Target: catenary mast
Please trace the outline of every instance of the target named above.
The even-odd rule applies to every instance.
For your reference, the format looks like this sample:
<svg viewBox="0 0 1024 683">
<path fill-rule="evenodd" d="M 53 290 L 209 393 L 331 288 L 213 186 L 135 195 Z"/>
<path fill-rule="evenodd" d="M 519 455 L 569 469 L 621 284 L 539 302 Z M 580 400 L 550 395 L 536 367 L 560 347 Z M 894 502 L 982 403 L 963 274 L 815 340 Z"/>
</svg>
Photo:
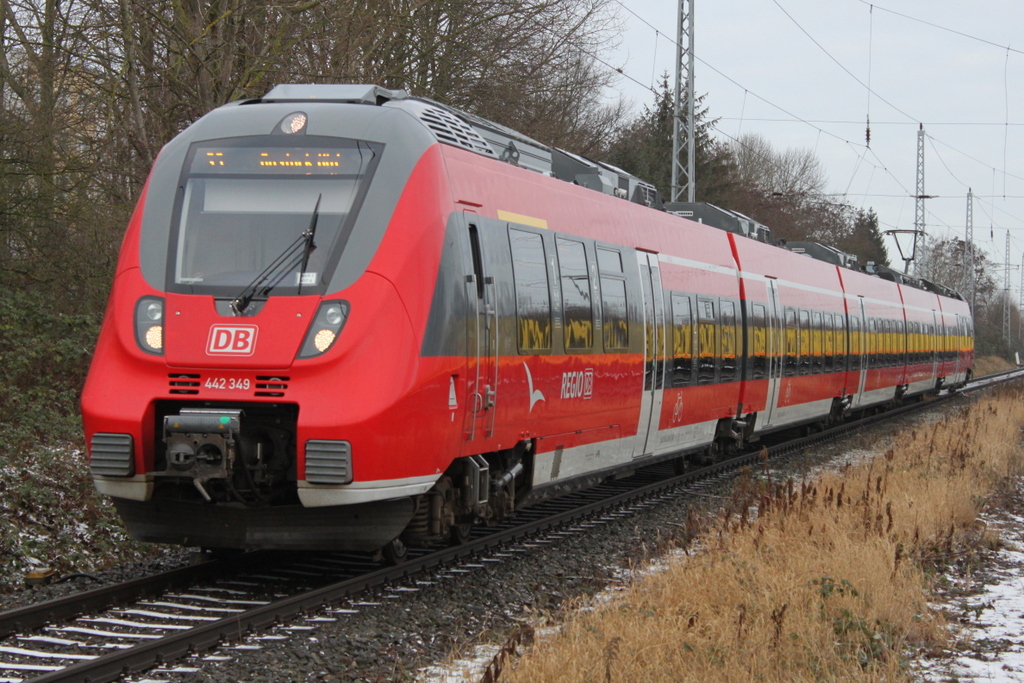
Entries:
<svg viewBox="0 0 1024 683">
<path fill-rule="evenodd" d="M 695 133 L 694 110 L 694 62 L 693 39 L 693 0 L 679 0 L 679 13 L 676 46 L 676 60 L 677 66 L 675 86 L 673 133 L 673 154 L 671 184 L 671 202 L 685 201 L 695 202 Z"/>
<path fill-rule="evenodd" d="M 972 314 L 975 308 L 975 261 L 973 237 L 973 192 L 969 187 L 967 198 L 965 241 L 963 254 L 964 272 L 963 284 L 965 297 L 971 306 Z"/>
<path fill-rule="evenodd" d="M 1011 241 L 1009 229 L 1007 230 L 1005 251 L 1004 292 L 1003 321 L 1003 337 L 1008 347 L 1011 343 L 1011 325 L 1010 302 L 1010 255 Z"/>
</svg>

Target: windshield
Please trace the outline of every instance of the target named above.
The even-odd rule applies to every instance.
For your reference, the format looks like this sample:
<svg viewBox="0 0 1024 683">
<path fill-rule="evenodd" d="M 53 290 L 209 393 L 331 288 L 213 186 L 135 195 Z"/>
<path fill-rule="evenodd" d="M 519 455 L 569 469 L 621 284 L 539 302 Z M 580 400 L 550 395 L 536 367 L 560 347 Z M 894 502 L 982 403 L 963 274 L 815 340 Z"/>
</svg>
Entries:
<svg viewBox="0 0 1024 683">
<path fill-rule="evenodd" d="M 290 271 L 282 273 L 274 295 L 304 292 L 321 294 L 348 234 L 377 155 L 368 144 L 355 141 L 307 136 L 303 139 L 267 137 L 213 141 L 194 144 L 186 163 L 172 244 L 173 270 L 169 287 L 174 291 L 234 296 L 257 277 L 310 227 L 313 214 L 317 211 L 315 244 L 304 270 L 300 261 Z"/>
</svg>

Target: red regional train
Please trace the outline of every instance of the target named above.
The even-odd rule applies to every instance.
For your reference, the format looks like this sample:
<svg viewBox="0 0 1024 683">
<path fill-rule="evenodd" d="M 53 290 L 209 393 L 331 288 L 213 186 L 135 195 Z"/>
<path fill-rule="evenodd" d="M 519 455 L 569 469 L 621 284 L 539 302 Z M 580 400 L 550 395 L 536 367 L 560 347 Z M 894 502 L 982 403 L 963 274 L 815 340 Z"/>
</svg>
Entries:
<svg viewBox="0 0 1024 683">
<path fill-rule="evenodd" d="M 81 402 L 91 470 L 99 492 L 111 496 L 132 535 L 140 540 L 219 548 L 381 549 L 394 559 L 410 544 L 464 539 L 472 524 L 497 520 L 518 508 L 655 462 L 709 460 L 781 427 L 823 423 L 964 383 L 972 372 L 973 332 L 969 306 L 954 292 L 883 269 L 865 274 L 844 255 L 817 244 L 775 246 L 754 221 L 705 205 L 664 206 L 652 186 L 615 168 L 539 144 L 514 131 L 431 101 L 368 85 L 281 85 L 260 99 L 228 104 L 201 118 L 162 149 L 127 229 L 104 323 Z"/>
</svg>

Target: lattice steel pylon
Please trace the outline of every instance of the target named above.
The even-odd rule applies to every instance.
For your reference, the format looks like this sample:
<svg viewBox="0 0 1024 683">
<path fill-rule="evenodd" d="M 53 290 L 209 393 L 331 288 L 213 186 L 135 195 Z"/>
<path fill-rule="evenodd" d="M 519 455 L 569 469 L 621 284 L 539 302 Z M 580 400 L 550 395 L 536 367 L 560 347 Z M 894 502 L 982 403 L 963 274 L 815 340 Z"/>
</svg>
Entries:
<svg viewBox="0 0 1024 683">
<path fill-rule="evenodd" d="M 924 234 L 925 226 L 925 192 L 924 187 L 925 181 L 924 146 L 925 134 L 923 128 L 923 122 L 919 126 L 917 145 L 917 176 L 915 214 L 915 220 L 913 240 L 913 247 L 911 253 L 911 257 L 907 262 L 906 272 L 910 273 L 910 265 L 916 254 L 919 237 Z"/>
<path fill-rule="evenodd" d="M 1024 254 L 1022 254 L 1021 273 L 1021 285 L 1019 294 L 1018 309 L 1018 341 L 1024 341 Z"/>
<path fill-rule="evenodd" d="M 1006 240 L 1005 265 L 1004 284 L 1003 329 L 1003 337 L 1008 347 L 1011 342 L 1011 323 L 1010 300 L 1010 249 L 1011 245 L 1010 240 L 1010 233 L 1007 229 Z"/>
<path fill-rule="evenodd" d="M 677 67 L 675 86 L 673 133 L 673 147 L 671 185 L 671 201 L 695 202 L 695 150 L 694 87 L 693 0 L 679 0 L 679 10 L 676 58 Z"/>
<path fill-rule="evenodd" d="M 923 236 L 925 231 L 925 199 L 931 198 L 924 193 L 925 178 L 924 173 L 924 147 L 925 133 L 921 122 L 917 137 L 916 191 L 915 222 L 913 229 L 898 229 L 888 230 L 884 233 L 893 236 L 901 258 L 904 262 L 904 272 L 911 274 L 911 266 L 915 261 L 919 238 Z M 905 254 L 897 235 L 911 233 L 913 237 L 909 255 Z"/>
<path fill-rule="evenodd" d="M 975 308 L 975 293 L 976 289 L 975 278 L 975 268 L 973 236 L 973 194 L 970 187 L 967 196 L 966 223 L 963 256 L 963 278 L 964 295 L 971 307 L 972 314 Z"/>
</svg>

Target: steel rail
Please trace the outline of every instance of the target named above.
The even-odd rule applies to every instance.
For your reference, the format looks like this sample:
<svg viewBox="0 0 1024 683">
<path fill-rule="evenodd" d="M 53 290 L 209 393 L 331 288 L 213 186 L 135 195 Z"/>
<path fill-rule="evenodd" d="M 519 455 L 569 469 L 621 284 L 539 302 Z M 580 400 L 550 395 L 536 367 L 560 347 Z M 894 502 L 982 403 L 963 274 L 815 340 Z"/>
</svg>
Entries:
<svg viewBox="0 0 1024 683">
<path fill-rule="evenodd" d="M 461 545 L 432 552 L 394 567 L 388 567 L 295 595 L 218 620 L 72 665 L 31 679 L 30 683 L 103 683 L 131 673 L 141 672 L 199 651 L 210 649 L 227 640 L 242 638 L 247 634 L 290 619 L 308 610 L 317 609 L 359 592 L 473 555 L 509 542 L 519 540 L 578 519 L 763 460 L 765 448 L 742 454 L 699 469 L 623 492 L 568 510 L 491 533 Z M 767 448 L 769 458 L 777 458 L 854 432 L 873 424 L 944 403 L 957 394 L 948 392 L 942 396 L 904 406 Z M 1015 370 L 971 380 L 967 388 L 984 388 L 996 383 L 1024 376 L 1024 370 Z"/>
<path fill-rule="evenodd" d="M 191 585 L 198 581 L 208 580 L 243 567 L 263 566 L 271 562 L 276 553 L 268 551 L 257 551 L 227 559 L 213 560 L 141 577 L 127 581 L 84 591 L 0 613 L 0 639 L 12 634 L 38 628 L 52 622 L 72 619 L 86 612 L 95 612 L 162 592 L 174 587 Z"/>
</svg>

